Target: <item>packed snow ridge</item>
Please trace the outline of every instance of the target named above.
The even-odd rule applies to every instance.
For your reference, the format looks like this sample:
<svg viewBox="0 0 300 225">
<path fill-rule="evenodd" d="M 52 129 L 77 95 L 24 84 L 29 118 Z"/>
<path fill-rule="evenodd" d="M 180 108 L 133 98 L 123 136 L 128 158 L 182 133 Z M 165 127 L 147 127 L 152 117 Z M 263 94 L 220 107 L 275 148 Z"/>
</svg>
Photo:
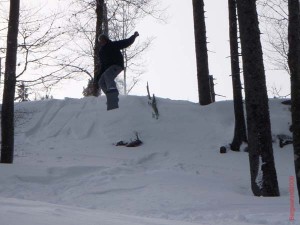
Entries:
<svg viewBox="0 0 300 225">
<path fill-rule="evenodd" d="M 289 224 L 290 208 L 289 177 L 294 175 L 293 162 L 293 150 L 291 145 L 280 148 L 275 136 L 279 134 L 289 134 L 290 116 L 289 107 L 281 104 L 279 100 L 270 100 L 270 106 L 276 165 L 281 196 L 276 198 L 258 198 L 253 196 L 250 187 L 249 159 L 246 152 L 229 152 L 225 154 L 218 153 L 220 146 L 230 143 L 233 136 L 234 124 L 233 101 L 218 102 L 204 107 L 195 103 L 158 98 L 157 102 L 160 115 L 158 119 L 153 118 L 147 97 L 121 96 L 119 109 L 106 112 L 106 102 L 104 97 L 91 97 L 80 99 L 50 100 L 16 104 L 16 140 L 14 165 L 0 165 L 0 225 L 173 225 L 197 224 L 202 225 L 254 225 L 259 224 L 282 225 Z M 119 141 L 129 141 L 135 138 L 136 132 L 144 144 L 136 148 L 118 147 L 114 145 Z M 295 225 L 300 222 L 299 209 L 295 198 Z"/>
</svg>

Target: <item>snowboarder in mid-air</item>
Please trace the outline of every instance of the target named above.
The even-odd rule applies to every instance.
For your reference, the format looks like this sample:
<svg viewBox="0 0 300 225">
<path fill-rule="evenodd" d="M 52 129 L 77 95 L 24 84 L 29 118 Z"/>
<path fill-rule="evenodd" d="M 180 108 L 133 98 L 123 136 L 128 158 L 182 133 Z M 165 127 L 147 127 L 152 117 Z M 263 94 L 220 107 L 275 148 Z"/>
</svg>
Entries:
<svg viewBox="0 0 300 225">
<path fill-rule="evenodd" d="M 122 40 L 116 41 L 111 41 L 107 35 L 101 34 L 98 39 L 100 46 L 99 54 L 99 58 L 101 66 L 101 70 L 96 78 L 96 81 L 103 92 L 106 96 L 107 100 L 107 110 L 110 110 L 118 108 L 118 101 L 119 101 L 118 97 L 119 93 L 116 84 L 115 79 L 118 75 L 124 68 L 124 60 L 122 55 L 121 50 L 130 46 L 135 40 L 139 33 L 135 32 L 130 38 Z"/>
</svg>

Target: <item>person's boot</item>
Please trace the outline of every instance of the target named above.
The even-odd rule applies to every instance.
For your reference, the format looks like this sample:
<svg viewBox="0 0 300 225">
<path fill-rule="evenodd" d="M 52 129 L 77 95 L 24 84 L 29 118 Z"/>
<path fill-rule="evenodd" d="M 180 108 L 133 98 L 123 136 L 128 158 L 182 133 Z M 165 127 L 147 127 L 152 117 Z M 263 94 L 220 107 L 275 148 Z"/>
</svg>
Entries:
<svg viewBox="0 0 300 225">
<path fill-rule="evenodd" d="M 107 102 L 107 110 L 111 110 L 114 109 L 119 108 L 118 104 L 119 100 L 118 96 L 119 94 L 118 90 L 116 89 L 111 89 L 106 92 Z"/>
</svg>

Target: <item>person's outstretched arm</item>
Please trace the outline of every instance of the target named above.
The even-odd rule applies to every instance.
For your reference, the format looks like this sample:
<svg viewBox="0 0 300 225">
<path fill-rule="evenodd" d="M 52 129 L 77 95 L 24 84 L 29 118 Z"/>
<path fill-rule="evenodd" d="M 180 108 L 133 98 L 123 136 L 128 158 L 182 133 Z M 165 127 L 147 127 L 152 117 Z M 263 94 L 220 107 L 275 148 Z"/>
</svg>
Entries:
<svg viewBox="0 0 300 225">
<path fill-rule="evenodd" d="M 132 36 L 127 39 L 122 40 L 118 41 L 114 41 L 113 43 L 117 48 L 122 49 L 126 48 L 133 44 L 135 40 L 136 37 L 140 35 L 139 34 L 138 32 L 135 32 Z"/>
</svg>

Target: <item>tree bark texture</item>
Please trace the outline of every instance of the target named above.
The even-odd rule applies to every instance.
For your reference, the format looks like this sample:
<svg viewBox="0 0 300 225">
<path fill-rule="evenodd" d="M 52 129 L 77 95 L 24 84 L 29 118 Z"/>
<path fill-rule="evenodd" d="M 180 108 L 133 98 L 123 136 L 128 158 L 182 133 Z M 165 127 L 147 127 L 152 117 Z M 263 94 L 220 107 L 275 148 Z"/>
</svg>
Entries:
<svg viewBox="0 0 300 225">
<path fill-rule="evenodd" d="M 294 163 L 295 167 L 296 181 L 298 190 L 299 204 L 300 202 L 300 25 L 299 4 L 299 0 L 289 0 L 288 3 L 289 13 L 289 17 L 288 36 L 289 46 L 288 61 L 291 74 L 291 85 L 292 117 L 293 146 L 294 148 Z"/>
<path fill-rule="evenodd" d="M 248 142 L 252 192 L 256 196 L 280 196 L 276 171 L 274 162 L 271 129 L 266 83 L 263 59 L 262 47 L 260 40 L 260 32 L 258 24 L 258 18 L 256 6 L 256 0 L 237 0 L 238 18 L 239 22 L 242 53 L 245 87 L 245 96 L 247 119 Z"/>
<path fill-rule="evenodd" d="M 1 117 L 2 142 L 1 145 L 1 163 L 13 163 L 14 149 L 14 100 L 15 96 L 16 74 L 16 66 L 17 56 L 18 38 L 19 16 L 20 0 L 10 0 L 10 8 L 8 28 L 7 41 L 6 59 L 5 70 L 4 87 L 2 108 Z"/>
<path fill-rule="evenodd" d="M 98 37 L 103 33 L 104 13 L 104 0 L 95 0 L 97 4 L 96 5 L 96 15 L 97 19 L 96 24 L 96 32 L 94 52 L 94 93 L 93 95 L 98 97 L 99 91 L 98 83 L 96 82 L 100 72 L 101 66 L 98 54 L 100 49 L 100 45 L 98 41 Z"/>
<path fill-rule="evenodd" d="M 199 99 L 200 105 L 207 105 L 212 103 L 212 98 L 211 94 L 209 78 L 208 55 L 207 51 L 206 30 L 205 19 L 204 4 L 204 0 L 193 0 L 193 9 L 194 23 L 195 43 L 196 53 L 197 71 L 198 85 L 198 89 Z"/>
<path fill-rule="evenodd" d="M 239 55 L 238 36 L 237 13 L 236 14 L 237 9 L 236 0 L 228 0 L 229 16 L 229 25 L 230 41 L 231 63 L 232 79 L 234 107 L 235 121 L 234 137 L 232 142 L 230 146 L 232 151 L 239 151 L 242 143 L 247 141 L 246 127 L 244 111 L 242 91 L 241 81 L 240 76 Z"/>
<path fill-rule="evenodd" d="M 213 75 L 209 75 L 209 79 L 210 89 L 211 94 L 212 102 L 215 102 L 215 99 L 216 95 L 214 86 L 215 86 L 214 82 L 214 78 Z"/>
</svg>

